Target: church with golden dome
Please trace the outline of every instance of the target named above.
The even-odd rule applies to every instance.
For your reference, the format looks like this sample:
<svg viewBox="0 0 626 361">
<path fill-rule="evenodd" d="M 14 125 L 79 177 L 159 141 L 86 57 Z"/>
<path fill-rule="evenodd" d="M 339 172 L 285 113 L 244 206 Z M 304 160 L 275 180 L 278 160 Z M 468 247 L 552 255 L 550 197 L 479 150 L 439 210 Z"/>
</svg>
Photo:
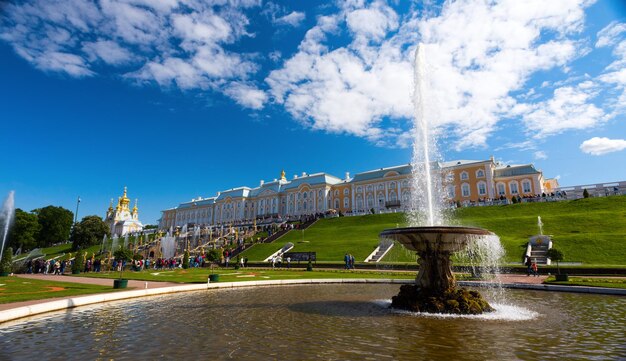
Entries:
<svg viewBox="0 0 626 361">
<path fill-rule="evenodd" d="M 127 187 L 124 187 L 124 192 L 122 196 L 118 198 L 118 202 L 114 209 L 112 199 L 106 214 L 105 221 L 109 226 L 110 228 L 111 235 L 123 236 L 129 233 L 135 233 L 143 230 L 143 226 L 138 217 L 137 198 L 135 201 L 134 207 L 130 210 L 130 200 L 127 196 Z"/>
</svg>

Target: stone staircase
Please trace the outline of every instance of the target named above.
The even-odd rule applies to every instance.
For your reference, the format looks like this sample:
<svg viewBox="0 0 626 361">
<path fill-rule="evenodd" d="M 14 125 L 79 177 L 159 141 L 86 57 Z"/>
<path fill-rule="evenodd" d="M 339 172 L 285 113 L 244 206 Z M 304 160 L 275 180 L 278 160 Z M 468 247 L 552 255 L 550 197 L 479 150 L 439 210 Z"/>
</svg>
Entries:
<svg viewBox="0 0 626 361">
<path fill-rule="evenodd" d="M 389 251 L 394 245 L 394 243 L 389 241 L 389 242 L 382 241 L 379 245 L 365 260 L 366 263 L 376 263 L 380 261 Z"/>
<path fill-rule="evenodd" d="M 548 260 L 546 256 L 546 254 L 549 248 L 549 244 L 545 243 L 543 244 L 539 244 L 531 245 L 530 254 L 530 258 L 534 260 L 535 260 L 538 265 L 546 265 L 548 264 Z"/>
</svg>

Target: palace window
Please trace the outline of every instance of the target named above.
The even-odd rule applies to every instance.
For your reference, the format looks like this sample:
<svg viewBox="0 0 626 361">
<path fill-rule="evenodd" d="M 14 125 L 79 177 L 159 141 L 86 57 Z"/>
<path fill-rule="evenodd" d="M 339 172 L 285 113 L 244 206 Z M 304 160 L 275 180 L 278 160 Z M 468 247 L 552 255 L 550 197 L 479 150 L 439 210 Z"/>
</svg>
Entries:
<svg viewBox="0 0 626 361">
<path fill-rule="evenodd" d="M 349 204 L 349 202 L 348 198 L 344 198 L 343 202 L 344 206 L 344 208 L 348 208 Z"/>
<path fill-rule="evenodd" d="M 462 196 L 465 197 L 469 197 L 470 195 L 470 188 L 469 184 L 465 183 L 463 183 L 461 187 L 462 192 Z"/>
<path fill-rule="evenodd" d="M 519 193 L 518 187 L 518 183 L 516 182 L 513 182 L 509 183 L 509 185 L 511 194 L 515 195 Z"/>
<path fill-rule="evenodd" d="M 379 190 L 383 190 L 384 189 L 384 185 L 383 184 L 379 184 L 378 187 Z"/>
<path fill-rule="evenodd" d="M 359 199 L 358 197 L 356 201 L 357 203 L 357 208 L 358 210 L 362 210 L 363 208 L 363 201 L 359 196 Z"/>
<path fill-rule="evenodd" d="M 307 194 L 305 191 L 302 196 L 303 196 L 303 199 L 306 199 L 307 198 Z"/>
<path fill-rule="evenodd" d="M 372 190 L 372 186 L 370 185 L 368 185 L 366 189 L 367 189 L 367 192 L 371 192 Z"/>
<path fill-rule="evenodd" d="M 334 192 L 334 196 L 337 197 L 339 196 L 339 190 L 335 190 Z"/>
<path fill-rule="evenodd" d="M 469 177 L 468 173 L 464 171 L 462 173 L 461 171 L 460 178 L 462 180 L 467 180 Z"/>
<path fill-rule="evenodd" d="M 530 181 L 526 180 L 522 182 L 523 193 L 531 193 L 531 185 Z"/>
<path fill-rule="evenodd" d="M 322 197 L 323 193 L 321 189 L 319 190 L 318 191 L 318 197 Z"/>
<path fill-rule="evenodd" d="M 356 188 L 356 192 L 358 193 L 362 193 L 362 188 L 363 187 L 359 186 Z"/>
<path fill-rule="evenodd" d="M 344 196 L 347 196 L 349 193 L 349 189 L 347 188 L 345 188 L 343 192 Z"/>
<path fill-rule="evenodd" d="M 450 184 L 447 188 L 447 189 L 448 198 L 452 198 L 451 199 L 455 198 L 455 186 L 451 185 Z"/>
<path fill-rule="evenodd" d="M 497 186 L 498 191 L 498 195 L 502 196 L 506 194 L 505 187 L 506 186 L 502 183 L 498 183 Z"/>
<path fill-rule="evenodd" d="M 340 203 L 339 199 L 335 199 L 335 209 L 339 209 L 340 204 L 339 201 Z"/>
<path fill-rule="evenodd" d="M 389 200 L 391 201 L 395 201 L 397 200 L 397 196 L 395 191 L 391 191 L 389 194 Z"/>
<path fill-rule="evenodd" d="M 404 187 L 404 188 L 408 187 L 408 181 L 406 180 L 405 179 L 402 183 L 402 187 Z"/>
<path fill-rule="evenodd" d="M 484 182 L 479 182 L 477 185 L 478 190 L 478 194 L 483 196 L 486 195 L 487 192 L 486 187 L 486 183 Z"/>
<path fill-rule="evenodd" d="M 476 177 L 479 178 L 483 178 L 485 175 L 484 170 L 480 169 L 476 172 Z"/>
<path fill-rule="evenodd" d="M 370 195 L 372 194 L 368 195 L 367 200 L 367 206 L 368 208 L 372 208 L 374 205 L 374 200 L 372 195 Z"/>
</svg>

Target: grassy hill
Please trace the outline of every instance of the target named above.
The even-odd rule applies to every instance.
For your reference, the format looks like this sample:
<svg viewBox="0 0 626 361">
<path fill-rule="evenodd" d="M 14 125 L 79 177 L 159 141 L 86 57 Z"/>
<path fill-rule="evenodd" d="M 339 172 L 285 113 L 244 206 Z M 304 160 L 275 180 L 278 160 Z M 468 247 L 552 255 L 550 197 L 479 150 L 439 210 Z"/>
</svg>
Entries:
<svg viewBox="0 0 626 361">
<path fill-rule="evenodd" d="M 498 234 L 507 253 L 506 262 L 520 262 L 529 236 L 538 234 L 537 217 L 542 216 L 544 234 L 552 235 L 555 247 L 563 251 L 565 255 L 565 262 L 581 262 L 586 265 L 626 265 L 626 195 L 603 198 L 593 198 L 559 202 L 541 203 L 529 203 L 501 206 L 462 208 L 453 213 L 454 224 L 486 228 Z M 290 241 L 295 244 L 293 251 L 300 252 L 315 251 L 319 261 L 341 262 L 346 251 L 352 253 L 358 261 L 363 261 L 378 244 L 378 233 L 384 229 L 405 225 L 404 215 L 400 213 L 390 214 L 322 219 L 305 231 L 293 231 L 271 244 L 255 245 L 243 253 L 253 261 L 260 261 Z M 414 256 L 399 247 L 395 247 L 384 260 L 388 262 L 414 262 Z"/>
</svg>

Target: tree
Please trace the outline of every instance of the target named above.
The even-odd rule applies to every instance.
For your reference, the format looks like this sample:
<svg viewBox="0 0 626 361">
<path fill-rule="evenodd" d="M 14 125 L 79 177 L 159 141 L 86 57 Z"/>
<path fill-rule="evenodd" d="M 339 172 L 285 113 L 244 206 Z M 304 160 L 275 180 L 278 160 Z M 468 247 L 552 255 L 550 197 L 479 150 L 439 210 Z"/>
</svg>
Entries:
<svg viewBox="0 0 626 361">
<path fill-rule="evenodd" d="M 37 239 L 36 239 L 41 227 L 38 222 L 38 218 L 36 214 L 26 212 L 18 208 L 15 211 L 15 220 L 9 231 L 7 238 L 8 245 L 16 249 L 20 248 L 23 250 L 30 250 L 37 247 Z"/>
<path fill-rule="evenodd" d="M 13 250 L 11 247 L 7 247 L 4 251 L 2 257 L 2 259 L 0 259 L 0 274 L 7 274 L 11 273 L 12 269 L 12 264 Z"/>
<path fill-rule="evenodd" d="M 547 251 L 546 256 L 552 260 L 557 262 L 557 274 L 560 274 L 559 263 L 559 262 L 563 260 L 564 256 L 562 252 L 560 250 L 553 248 L 552 248 Z"/>
<path fill-rule="evenodd" d="M 110 231 L 107 225 L 99 216 L 91 215 L 83 218 L 80 223 L 76 224 L 72 232 L 71 239 L 73 243 L 72 248 L 73 250 L 84 249 L 90 246 L 98 244 L 105 235 L 110 236 Z"/>
<path fill-rule="evenodd" d="M 78 274 L 79 273 L 83 270 L 84 266 L 85 257 L 86 255 L 84 251 L 81 250 L 76 253 L 71 269 L 72 269 L 72 273 Z"/>
<path fill-rule="evenodd" d="M 583 197 L 585 198 L 589 198 L 589 193 L 587 189 L 585 188 L 583 192 Z"/>
<path fill-rule="evenodd" d="M 39 224 L 41 225 L 40 231 L 37 237 L 39 247 L 46 247 L 69 239 L 71 229 L 74 215 L 73 212 L 62 207 L 56 207 L 51 205 L 46 207 L 33 210 L 33 212 L 37 215 Z"/>
<path fill-rule="evenodd" d="M 124 264 L 125 261 L 129 261 L 133 259 L 133 252 L 129 249 L 122 246 L 117 250 L 114 253 L 115 260 L 120 263 L 120 279 L 122 279 Z"/>
<path fill-rule="evenodd" d="M 182 268 L 185 269 L 189 268 L 189 259 L 190 255 L 188 250 L 185 250 L 182 264 Z"/>
</svg>

